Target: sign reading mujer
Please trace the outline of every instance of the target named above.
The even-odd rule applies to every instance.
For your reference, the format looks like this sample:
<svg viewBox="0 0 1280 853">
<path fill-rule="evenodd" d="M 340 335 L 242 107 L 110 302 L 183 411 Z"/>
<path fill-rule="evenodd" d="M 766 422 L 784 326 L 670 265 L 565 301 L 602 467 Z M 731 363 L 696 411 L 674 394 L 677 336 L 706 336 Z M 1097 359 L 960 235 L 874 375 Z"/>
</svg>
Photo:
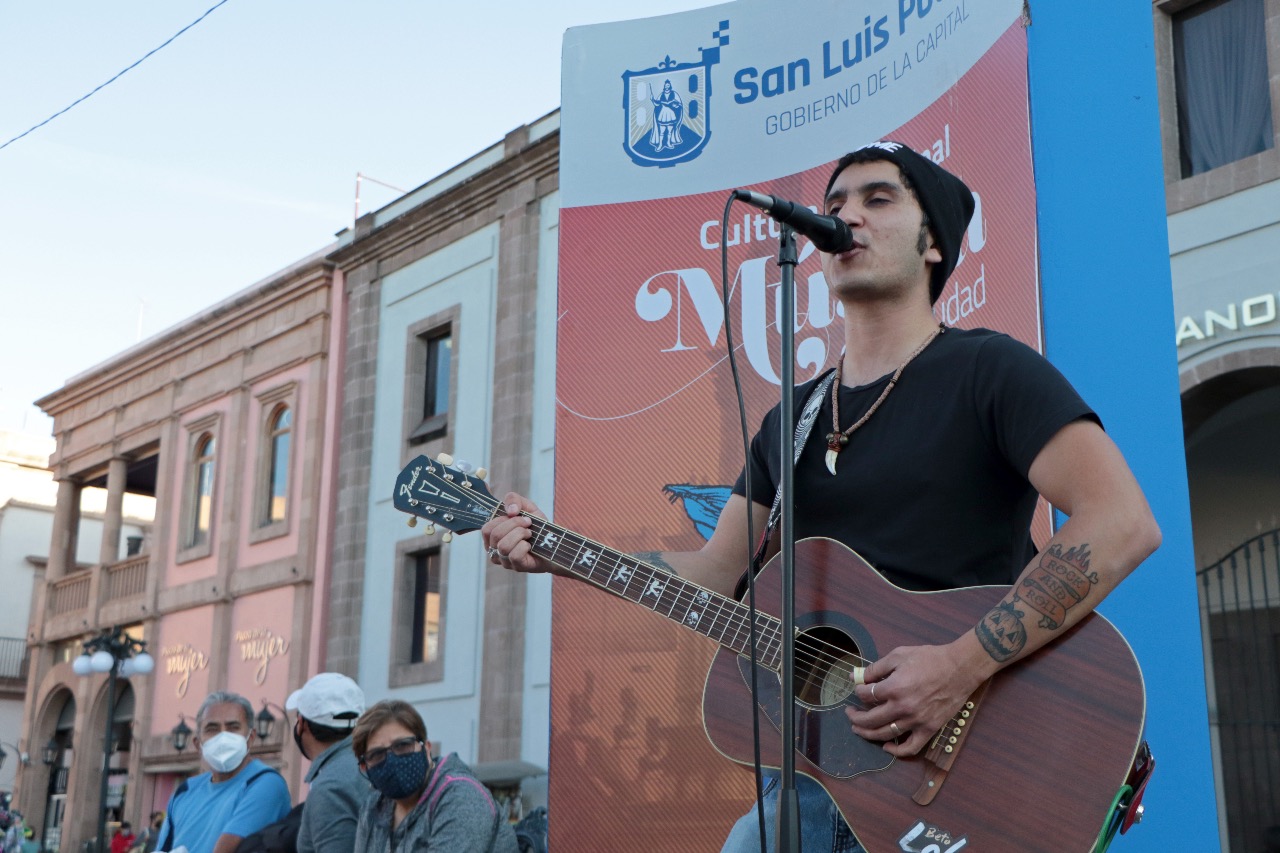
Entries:
<svg viewBox="0 0 1280 853">
<path fill-rule="evenodd" d="M 836 362 L 844 341 L 840 307 L 827 290 L 816 249 L 801 241 L 794 317 L 779 317 L 778 227 L 765 213 L 737 205 L 722 222 L 727 195 L 741 186 L 818 208 L 832 164 L 848 151 L 885 138 L 902 141 L 965 179 L 978 201 L 957 268 L 934 308 L 948 325 L 996 327 L 1040 349 L 1035 209 L 1028 113 L 1027 52 L 1021 0 L 797 0 L 782 7 L 765 0 L 741 0 L 679 15 L 573 29 L 564 37 L 563 72 L 555 520 L 626 552 L 696 549 L 707 536 L 743 463 L 743 445 L 727 357 L 721 293 L 721 252 L 727 252 L 729 309 L 748 405 L 749 430 L 778 399 L 782 357 L 794 357 L 797 381 L 805 381 Z M 699 702 L 713 646 L 704 639 L 579 584 L 558 583 L 554 601 L 551 799 L 574 804 L 575 821 L 554 839 L 557 849 L 602 850 L 624 837 L 637 849 L 714 849 L 752 798 L 751 776 L 714 753 L 704 735 Z M 779 329 L 789 321 L 795 330 L 795 354 L 779 353 Z"/>
</svg>

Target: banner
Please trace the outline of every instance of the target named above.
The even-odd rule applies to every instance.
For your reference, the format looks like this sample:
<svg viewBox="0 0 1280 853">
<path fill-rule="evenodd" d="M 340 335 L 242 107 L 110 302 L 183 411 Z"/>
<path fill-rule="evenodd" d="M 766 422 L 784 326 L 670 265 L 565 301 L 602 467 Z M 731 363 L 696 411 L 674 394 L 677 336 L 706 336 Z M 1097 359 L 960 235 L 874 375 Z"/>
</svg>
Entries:
<svg viewBox="0 0 1280 853">
<path fill-rule="evenodd" d="M 929 0 L 804 0 L 781 7 L 765 0 L 742 1 L 678 15 L 574 29 L 565 34 L 563 76 L 555 521 L 626 552 L 695 550 L 708 538 L 744 458 L 720 301 L 720 252 L 727 248 L 732 323 L 752 433 L 780 393 L 777 227 L 765 214 L 738 204 L 723 228 L 720 217 L 730 190 L 746 187 L 818 207 L 834 161 L 848 151 L 881 139 L 901 140 L 965 179 L 979 202 L 956 270 L 934 309 L 949 326 L 995 328 L 1042 349 L 1022 0 L 940 3 Z M 715 648 L 707 639 L 583 584 L 557 579 L 554 588 L 550 799 L 570 817 L 552 823 L 555 849 L 717 850 L 733 821 L 752 805 L 751 774 L 717 755 L 706 740 L 699 710 L 705 674 Z M 796 380 L 804 382 L 836 362 L 843 344 L 842 310 L 826 288 L 816 251 L 803 239 L 796 274 Z"/>
</svg>

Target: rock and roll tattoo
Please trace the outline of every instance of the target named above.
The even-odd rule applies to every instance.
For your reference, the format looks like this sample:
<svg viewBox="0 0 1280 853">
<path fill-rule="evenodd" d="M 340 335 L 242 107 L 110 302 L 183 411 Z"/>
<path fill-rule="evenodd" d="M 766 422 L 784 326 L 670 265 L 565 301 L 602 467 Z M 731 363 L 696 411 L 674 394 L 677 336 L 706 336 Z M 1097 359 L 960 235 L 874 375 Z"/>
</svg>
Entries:
<svg viewBox="0 0 1280 853">
<path fill-rule="evenodd" d="M 1018 585 L 1007 598 L 990 611 L 975 629 L 978 640 L 994 660 L 1002 662 L 1015 657 L 1026 646 L 1027 628 L 1023 620 L 1032 611 L 1039 616 L 1038 627 L 1055 631 L 1065 624 L 1067 612 L 1086 598 L 1099 579 L 1097 574 L 1089 571 L 1091 556 L 1088 543 L 1064 550 L 1061 544 L 1053 544 L 1042 554 L 1039 562 Z"/>
</svg>

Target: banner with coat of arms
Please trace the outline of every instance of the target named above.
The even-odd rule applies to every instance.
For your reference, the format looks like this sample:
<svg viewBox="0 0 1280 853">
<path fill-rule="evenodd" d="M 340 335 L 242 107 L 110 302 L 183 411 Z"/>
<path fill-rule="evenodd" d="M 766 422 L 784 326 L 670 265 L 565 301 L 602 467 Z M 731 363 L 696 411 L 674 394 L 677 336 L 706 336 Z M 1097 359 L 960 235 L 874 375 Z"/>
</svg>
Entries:
<svg viewBox="0 0 1280 853">
<path fill-rule="evenodd" d="M 731 314 L 752 432 L 779 395 L 780 371 L 776 224 L 760 211 L 735 205 L 725 226 L 720 219 L 729 192 L 741 186 L 818 207 L 832 165 L 847 151 L 883 139 L 901 140 L 967 180 L 979 202 L 958 266 L 934 310 L 949 325 L 998 328 L 1039 349 L 1041 342 L 1024 25 L 1021 0 L 795 0 L 782 8 L 768 0 L 740 0 L 678 15 L 572 29 L 564 37 L 563 70 L 555 521 L 627 553 L 697 549 L 710 534 L 744 459 L 720 299 L 720 252 L 727 248 Z M 554 585 L 550 807 L 567 817 L 550 824 L 555 850 L 715 850 L 754 798 L 751 774 L 715 753 L 705 737 L 700 711 L 706 668 L 716 648 L 706 638 L 582 584 L 557 578 Z M 796 275 L 795 376 L 803 382 L 836 362 L 843 344 L 840 308 L 825 287 L 816 250 L 803 239 Z"/>
</svg>

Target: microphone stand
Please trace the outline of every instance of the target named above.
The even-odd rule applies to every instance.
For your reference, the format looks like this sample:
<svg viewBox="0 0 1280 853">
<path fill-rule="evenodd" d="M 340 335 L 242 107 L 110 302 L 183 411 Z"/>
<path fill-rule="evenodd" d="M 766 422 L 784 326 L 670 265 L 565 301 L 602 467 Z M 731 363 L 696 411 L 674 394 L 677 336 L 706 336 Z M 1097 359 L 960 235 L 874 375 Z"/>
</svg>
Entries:
<svg viewBox="0 0 1280 853">
<path fill-rule="evenodd" d="M 798 261 L 796 237 L 792 228 L 780 223 L 778 264 L 781 270 L 780 298 L 781 365 L 780 439 L 780 515 L 782 596 L 781 601 L 781 761 L 777 829 L 777 853 L 797 853 L 801 850 L 798 793 L 795 786 L 794 627 L 794 529 L 793 525 L 794 423 L 794 338 L 795 304 L 794 269 Z"/>
</svg>

